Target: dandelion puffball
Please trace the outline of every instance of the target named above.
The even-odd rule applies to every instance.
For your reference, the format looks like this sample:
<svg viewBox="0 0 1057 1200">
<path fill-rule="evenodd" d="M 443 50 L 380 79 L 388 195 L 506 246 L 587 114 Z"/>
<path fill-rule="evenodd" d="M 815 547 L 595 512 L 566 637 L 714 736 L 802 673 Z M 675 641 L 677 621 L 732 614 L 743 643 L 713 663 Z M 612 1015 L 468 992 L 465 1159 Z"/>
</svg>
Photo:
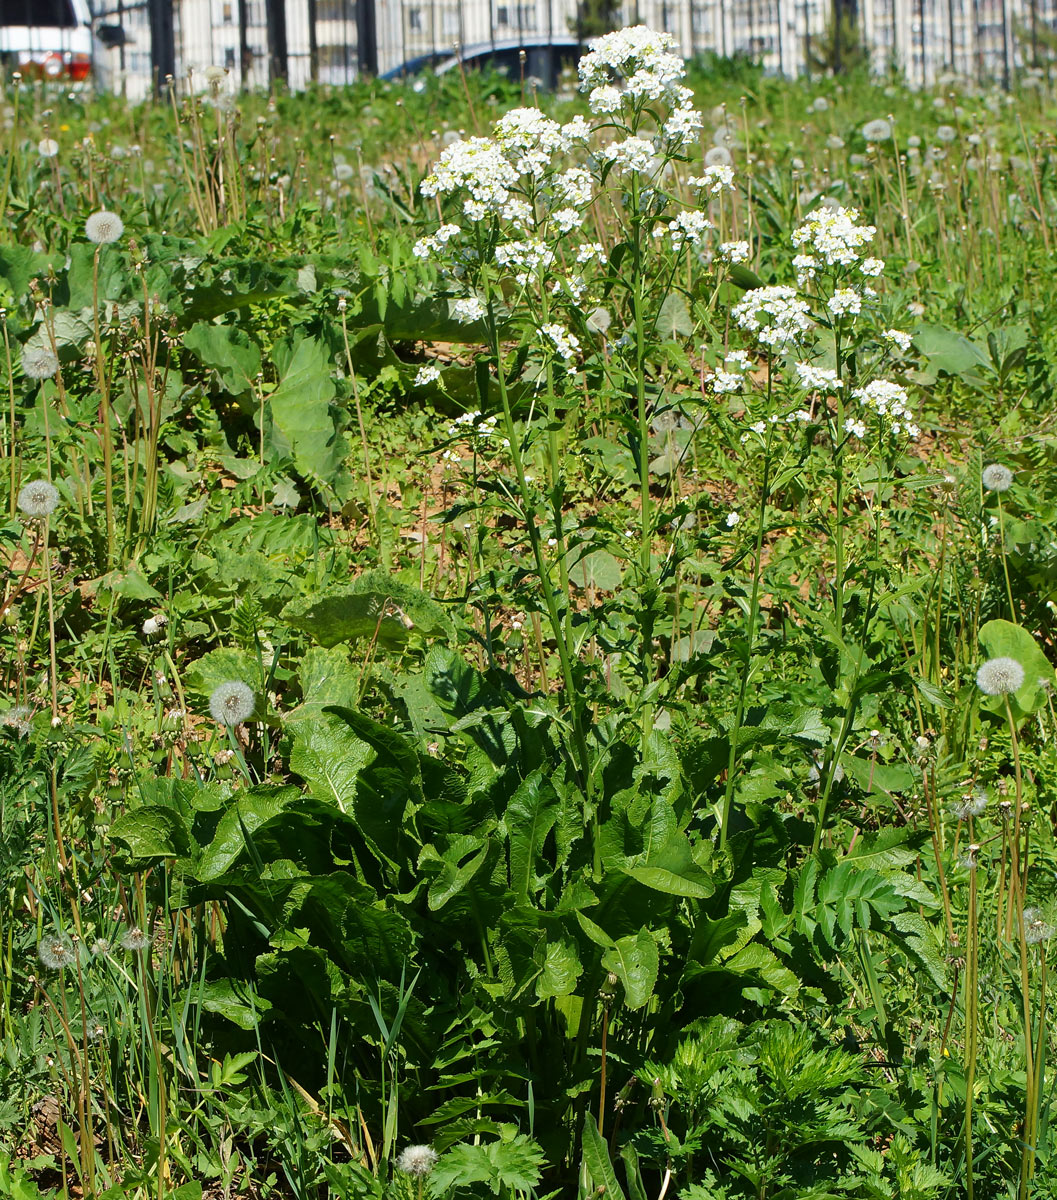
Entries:
<svg viewBox="0 0 1057 1200">
<path fill-rule="evenodd" d="M 53 377 L 57 372 L 59 365 L 57 357 L 51 349 L 41 346 L 23 348 L 21 362 L 24 375 L 28 378 L 36 380 Z"/>
<path fill-rule="evenodd" d="M 43 138 L 38 143 L 38 153 L 43 158 L 52 158 L 57 156 L 60 148 L 58 142 L 51 138 Z"/>
<path fill-rule="evenodd" d="M 424 1176 L 430 1173 L 438 1160 L 438 1154 L 429 1145 L 410 1145 L 404 1149 L 398 1157 L 396 1165 L 401 1172 L 415 1176 Z"/>
<path fill-rule="evenodd" d="M 1008 468 L 999 464 L 991 464 L 984 468 L 981 478 L 982 484 L 987 491 L 1003 492 L 1009 489 L 1013 481 L 1013 472 Z"/>
<path fill-rule="evenodd" d="M 1016 660 L 1006 655 L 986 661 L 979 669 L 976 678 L 977 685 L 986 695 L 1005 695 L 1016 692 L 1024 684 L 1025 674 L 1023 666 Z"/>
<path fill-rule="evenodd" d="M 85 224 L 85 233 L 89 240 L 96 244 L 107 244 L 115 242 L 121 237 L 124 231 L 124 223 L 118 215 L 108 210 L 99 210 L 88 217 Z"/>
<path fill-rule="evenodd" d="M 252 716 L 255 706 L 255 698 L 253 690 L 242 681 L 228 681 L 219 685 L 211 694 L 209 703 L 210 711 L 214 719 L 222 724 L 233 726 L 243 723 Z"/>
<path fill-rule="evenodd" d="M 1045 921 L 1040 910 L 1035 907 L 1028 907 L 1023 910 L 1023 922 L 1025 942 L 1030 945 L 1040 944 L 1048 940 L 1054 934 L 1054 927 Z"/>
<path fill-rule="evenodd" d="M 44 937 L 38 945 L 38 956 L 43 966 L 50 970 L 61 970 L 68 966 L 72 965 L 75 960 L 75 951 L 72 941 L 65 934 L 51 934 Z"/>
<path fill-rule="evenodd" d="M 59 493 L 51 483 L 45 480 L 36 480 L 24 485 L 17 496 L 17 506 L 26 517 L 34 519 L 46 518 L 55 510 L 59 501 Z"/>
<path fill-rule="evenodd" d="M 892 127 L 890 122 L 882 117 L 867 122 L 863 127 L 862 134 L 866 142 L 881 142 L 890 140 L 892 136 Z"/>
</svg>

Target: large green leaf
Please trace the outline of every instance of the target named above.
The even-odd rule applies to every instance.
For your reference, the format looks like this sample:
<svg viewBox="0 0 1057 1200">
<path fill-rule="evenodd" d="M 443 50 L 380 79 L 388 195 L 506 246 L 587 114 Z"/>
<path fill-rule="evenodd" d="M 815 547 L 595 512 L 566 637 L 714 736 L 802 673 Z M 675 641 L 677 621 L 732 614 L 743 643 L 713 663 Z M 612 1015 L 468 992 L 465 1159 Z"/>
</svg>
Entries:
<svg viewBox="0 0 1057 1200">
<path fill-rule="evenodd" d="M 1024 684 L 1008 698 L 1014 718 L 1018 723 L 1047 704 L 1048 694 L 1057 683 L 1054 669 L 1030 632 L 1020 626 L 998 618 L 988 622 L 980 628 L 978 637 L 989 658 L 1011 657 L 1024 668 Z M 1004 696 L 983 696 L 980 702 L 981 708 L 1004 717 L 1006 710 Z"/>
<path fill-rule="evenodd" d="M 239 327 L 198 322 L 183 337 L 183 344 L 196 355 L 204 365 L 216 371 L 225 390 L 233 395 L 240 395 L 250 390 L 253 381 L 261 371 L 261 354 L 258 345 Z"/>
<path fill-rule="evenodd" d="M 145 805 L 120 815 L 110 827 L 110 838 L 123 846 L 132 858 L 163 858 L 188 856 L 192 850 L 192 840 L 185 821 L 179 812 L 170 807 L 158 805 Z"/>
<path fill-rule="evenodd" d="M 626 1006 L 633 1010 L 643 1007 L 653 993 L 657 980 L 659 968 L 659 954 L 656 941 L 647 929 L 642 929 L 638 933 L 621 938 L 602 957 L 602 966 L 617 975 L 624 988 Z"/>
<path fill-rule="evenodd" d="M 354 733 L 346 721 L 332 711 L 318 714 L 314 720 L 297 722 L 290 757 L 291 770 L 305 779 L 314 798 L 327 803 L 333 803 L 344 813 L 353 806 L 360 772 L 374 756 L 371 748 Z"/>
<path fill-rule="evenodd" d="M 588 1111 L 585 1115 L 582 1140 L 584 1165 L 592 1183 L 591 1195 L 605 1196 L 605 1200 L 625 1200 L 624 1193 L 617 1179 L 605 1140 L 599 1132 L 595 1117 Z"/>
<path fill-rule="evenodd" d="M 624 866 L 624 872 L 653 890 L 684 897 L 701 899 L 712 895 L 715 889 L 711 876 L 694 859 L 692 847 L 684 834 L 676 834 L 660 850 L 652 854 L 644 864 Z"/>
<path fill-rule="evenodd" d="M 300 798 L 300 790 L 291 786 L 272 787 L 260 786 L 247 791 L 226 810 L 220 820 L 212 842 L 203 850 L 196 872 L 201 881 L 210 881 L 220 878 L 247 850 L 247 839 L 263 826 L 281 813 L 284 808 Z"/>
<path fill-rule="evenodd" d="M 575 947 L 572 943 L 561 940 L 546 943 L 540 973 L 536 981 L 536 993 L 539 1000 L 569 995 L 574 991 L 576 983 L 582 972 L 582 966 Z"/>
<path fill-rule="evenodd" d="M 344 495 L 347 478 L 344 466 L 347 449 L 336 411 L 332 405 L 336 390 L 329 354 L 324 344 L 312 338 L 301 338 L 293 344 L 292 354 L 278 386 L 269 398 L 268 407 L 271 416 L 270 449 L 280 457 L 292 460 L 299 473 L 326 492 Z"/>
<path fill-rule="evenodd" d="M 425 636 L 452 636 L 453 626 L 443 608 L 423 592 L 394 578 L 382 569 L 363 572 L 351 585 L 331 589 L 323 593 L 293 601 L 283 611 L 283 617 L 291 626 L 306 633 L 322 646 L 330 647 L 342 642 L 363 638 L 375 639 L 383 645 L 397 647 L 404 645 L 413 630 Z"/>
<path fill-rule="evenodd" d="M 558 800 L 553 787 L 541 769 L 536 771 L 521 783 L 507 807 L 505 817 L 508 831 L 511 886 L 519 903 L 525 904 L 536 889 L 536 859 L 544 840 L 557 819 L 559 809 Z"/>
</svg>

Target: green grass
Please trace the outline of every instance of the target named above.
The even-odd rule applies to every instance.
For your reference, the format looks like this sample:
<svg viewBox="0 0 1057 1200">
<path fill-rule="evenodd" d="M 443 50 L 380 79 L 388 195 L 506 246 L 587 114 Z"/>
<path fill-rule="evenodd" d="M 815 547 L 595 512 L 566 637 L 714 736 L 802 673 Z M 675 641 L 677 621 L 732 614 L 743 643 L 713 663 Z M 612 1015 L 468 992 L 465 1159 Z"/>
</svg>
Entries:
<svg viewBox="0 0 1057 1200">
<path fill-rule="evenodd" d="M 0 1194 L 13 1196 L 598 1197 L 638 1199 L 1049 1197 L 1053 1192 L 1047 955 L 1055 902 L 1055 283 L 1054 97 L 1035 75 L 1009 95 L 954 86 L 929 95 L 861 77 L 792 82 L 713 62 L 688 73 L 704 129 L 636 175 L 604 164 L 614 138 L 654 135 L 673 97 L 595 117 L 571 86 L 538 98 L 501 77 L 447 77 L 279 97 L 218 95 L 139 108 L 28 89 L 5 97 L 0 384 Z M 535 216 L 465 212 L 461 192 L 420 186 L 457 134 L 487 136 L 506 111 L 535 104 L 564 124 L 583 114 L 594 129 L 507 184 Z M 875 229 L 849 259 L 796 281 L 794 234 L 825 201 Z M 745 315 L 773 285 L 795 287 L 809 319 L 796 337 L 769 346 Z M 694 191 L 706 150 L 729 146 L 734 188 Z M 980 690 L 979 666 L 1009 656 L 1025 673 L 1009 696 Z M 216 688 L 235 680 L 253 695 L 235 725 L 222 724 Z M 582 164 L 591 199 L 553 202 L 559 170 Z M 857 393 L 884 379 L 913 415 L 879 413 Z M 94 245 L 84 221 L 101 208 L 121 216 L 122 236 Z M 670 231 L 677 214 L 701 212 L 711 222 L 696 246 Z M 58 491 L 39 517 L 21 489 L 41 479 Z M 851 286 L 861 310 L 836 318 L 830 296 Z M 408 1172 L 407 1146 L 431 1145 L 426 1174 Z M 867 143 L 865 124 L 890 119 L 893 137 Z M 989 487 L 992 463 L 1012 472 L 1008 490 Z M 718 248 L 745 240 L 743 262 Z"/>
</svg>

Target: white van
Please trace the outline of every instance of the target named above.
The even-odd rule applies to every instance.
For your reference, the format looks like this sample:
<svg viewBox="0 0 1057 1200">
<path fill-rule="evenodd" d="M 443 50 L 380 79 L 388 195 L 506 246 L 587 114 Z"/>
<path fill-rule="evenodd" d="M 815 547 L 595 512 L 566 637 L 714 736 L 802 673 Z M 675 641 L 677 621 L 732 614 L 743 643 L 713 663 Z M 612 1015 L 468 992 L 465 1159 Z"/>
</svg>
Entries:
<svg viewBox="0 0 1057 1200">
<path fill-rule="evenodd" d="M 0 0 L 0 61 L 8 74 L 18 70 L 27 80 L 40 78 L 65 84 L 86 82 L 91 75 L 93 58 L 93 33 L 87 0 Z M 125 37 L 118 26 L 100 26 L 94 34 L 103 45 L 121 44 Z"/>
</svg>

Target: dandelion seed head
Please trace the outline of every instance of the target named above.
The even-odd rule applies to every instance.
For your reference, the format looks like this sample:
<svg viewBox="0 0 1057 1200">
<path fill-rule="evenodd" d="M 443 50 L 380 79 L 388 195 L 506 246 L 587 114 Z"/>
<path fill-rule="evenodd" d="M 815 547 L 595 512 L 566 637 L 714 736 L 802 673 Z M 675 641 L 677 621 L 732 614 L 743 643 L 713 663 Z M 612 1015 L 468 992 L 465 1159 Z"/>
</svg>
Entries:
<svg viewBox="0 0 1057 1200">
<path fill-rule="evenodd" d="M 983 469 L 981 480 L 984 489 L 996 492 L 1005 492 L 1011 487 L 1013 480 L 1013 473 L 1009 468 L 999 464 L 990 464 Z"/>
<path fill-rule="evenodd" d="M 85 224 L 85 234 L 91 242 L 99 245 L 113 243 L 120 239 L 124 231 L 124 224 L 120 216 L 108 210 L 99 210 L 88 217 Z"/>
<path fill-rule="evenodd" d="M 150 944 L 150 939 L 140 927 L 133 927 L 126 931 L 121 940 L 121 945 L 124 949 L 134 952 L 144 950 Z"/>
<path fill-rule="evenodd" d="M 402 1173 L 420 1177 L 429 1174 L 433 1169 L 438 1159 L 437 1153 L 429 1145 L 410 1145 L 401 1152 L 397 1159 L 397 1167 Z"/>
<path fill-rule="evenodd" d="M 49 137 L 41 139 L 38 143 L 38 153 L 40 157 L 49 159 L 57 156 L 60 148 L 57 141 Z"/>
<path fill-rule="evenodd" d="M 234 680 L 221 683 L 211 694 L 209 704 L 211 714 L 215 720 L 224 725 L 233 726 L 243 723 L 252 716 L 255 706 L 255 696 L 253 691 L 245 682 Z"/>
<path fill-rule="evenodd" d="M 17 505 L 25 517 L 32 519 L 42 519 L 50 516 L 59 503 L 59 493 L 51 483 L 45 480 L 37 480 L 24 485 L 18 494 Z"/>
<path fill-rule="evenodd" d="M 867 142 L 877 143 L 890 140 L 892 136 L 892 124 L 884 118 L 877 118 L 866 122 L 862 129 L 862 135 Z"/>
<path fill-rule="evenodd" d="M 979 669 L 976 676 L 976 684 L 986 695 L 1006 695 L 1016 692 L 1024 684 L 1025 674 L 1023 666 L 1016 660 L 1008 656 L 1001 656 L 986 661 Z"/>
<path fill-rule="evenodd" d="M 45 936 L 38 945 L 38 957 L 43 966 L 50 970 L 62 970 L 74 963 L 76 954 L 72 941 L 65 934 L 56 933 Z"/>
<path fill-rule="evenodd" d="M 1027 907 L 1023 913 L 1023 922 L 1025 942 L 1030 945 L 1036 945 L 1044 943 L 1054 935 L 1054 927 L 1046 922 L 1040 909 L 1036 907 Z"/>
<path fill-rule="evenodd" d="M 43 346 L 32 346 L 23 348 L 21 362 L 23 373 L 27 378 L 37 380 L 53 377 L 58 370 L 59 365 L 58 358 L 51 349 Z"/>
</svg>

